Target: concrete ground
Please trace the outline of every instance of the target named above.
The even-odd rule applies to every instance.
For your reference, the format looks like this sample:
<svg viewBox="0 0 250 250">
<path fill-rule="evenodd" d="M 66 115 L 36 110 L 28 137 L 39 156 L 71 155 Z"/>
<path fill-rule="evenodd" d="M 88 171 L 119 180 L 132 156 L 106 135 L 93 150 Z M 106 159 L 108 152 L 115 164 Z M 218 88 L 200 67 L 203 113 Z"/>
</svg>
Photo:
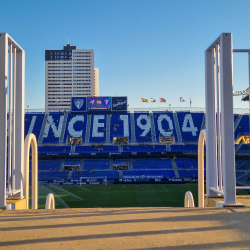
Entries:
<svg viewBox="0 0 250 250">
<path fill-rule="evenodd" d="M 138 249 L 142 250 L 157 249 L 168 249 L 172 250 L 183 249 L 250 249 L 250 206 L 245 207 L 225 208 L 206 208 L 202 209 L 196 208 L 119 208 L 101 209 L 103 208 L 78 209 L 38 210 L 0 210 L 0 249 L 85 249 Z"/>
</svg>

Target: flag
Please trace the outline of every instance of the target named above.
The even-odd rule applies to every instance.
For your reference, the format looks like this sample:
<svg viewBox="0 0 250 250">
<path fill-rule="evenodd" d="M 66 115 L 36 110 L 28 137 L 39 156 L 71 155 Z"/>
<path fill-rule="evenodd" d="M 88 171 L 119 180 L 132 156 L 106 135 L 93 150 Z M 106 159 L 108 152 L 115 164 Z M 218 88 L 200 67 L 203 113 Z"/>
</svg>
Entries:
<svg viewBox="0 0 250 250">
<path fill-rule="evenodd" d="M 167 101 L 163 98 L 160 98 L 160 102 L 165 102 Z"/>
<path fill-rule="evenodd" d="M 180 102 L 185 102 L 185 99 L 182 97 L 180 97 Z"/>
<path fill-rule="evenodd" d="M 190 108 L 192 103 L 191 99 L 190 97 Z"/>
<path fill-rule="evenodd" d="M 151 97 L 151 102 L 156 102 L 156 100 L 152 98 Z"/>
<path fill-rule="evenodd" d="M 141 98 L 142 100 L 142 102 L 147 102 L 148 104 L 148 100 L 146 99 Z"/>
</svg>

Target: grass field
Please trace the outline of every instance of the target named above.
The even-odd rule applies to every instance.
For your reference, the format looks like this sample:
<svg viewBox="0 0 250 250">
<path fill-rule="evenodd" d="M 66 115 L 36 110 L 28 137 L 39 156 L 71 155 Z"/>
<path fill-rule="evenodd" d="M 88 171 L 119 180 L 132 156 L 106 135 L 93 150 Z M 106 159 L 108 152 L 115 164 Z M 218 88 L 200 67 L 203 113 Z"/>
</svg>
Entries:
<svg viewBox="0 0 250 250">
<path fill-rule="evenodd" d="M 38 199 L 39 208 L 45 208 L 46 197 L 48 193 L 53 193 L 55 197 L 56 208 L 72 208 L 95 207 L 184 207 L 184 197 L 186 191 L 191 191 L 193 194 L 196 207 L 198 202 L 198 185 L 194 183 L 195 184 L 153 184 L 147 185 L 142 184 L 136 185 L 137 184 L 119 185 L 95 185 L 73 186 L 39 186 L 39 201 Z"/>
</svg>

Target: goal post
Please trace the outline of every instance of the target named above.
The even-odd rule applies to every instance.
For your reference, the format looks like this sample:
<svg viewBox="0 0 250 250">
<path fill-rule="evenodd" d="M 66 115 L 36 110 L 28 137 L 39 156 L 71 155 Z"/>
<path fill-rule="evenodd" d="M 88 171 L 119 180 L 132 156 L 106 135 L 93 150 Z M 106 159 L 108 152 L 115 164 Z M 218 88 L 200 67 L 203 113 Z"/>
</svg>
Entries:
<svg viewBox="0 0 250 250">
<path fill-rule="evenodd" d="M 102 185 L 107 185 L 107 176 L 92 176 L 90 177 L 80 177 L 80 186 L 85 185 L 99 185 L 104 184 Z"/>
</svg>

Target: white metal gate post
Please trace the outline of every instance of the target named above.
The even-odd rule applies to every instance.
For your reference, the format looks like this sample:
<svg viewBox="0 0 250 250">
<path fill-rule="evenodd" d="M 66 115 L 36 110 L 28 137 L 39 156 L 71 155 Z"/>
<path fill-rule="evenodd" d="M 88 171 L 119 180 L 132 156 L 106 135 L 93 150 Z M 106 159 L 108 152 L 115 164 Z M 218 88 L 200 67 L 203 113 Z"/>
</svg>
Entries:
<svg viewBox="0 0 250 250">
<path fill-rule="evenodd" d="M 216 121 L 215 98 L 215 79 L 214 74 L 215 76 L 214 55 L 214 50 L 211 46 L 205 53 L 205 73 L 206 71 L 205 80 L 206 84 L 205 85 L 205 91 L 206 111 L 205 109 L 206 115 L 206 155 L 209 155 L 209 157 L 206 157 L 206 166 L 210 166 L 206 170 L 206 192 L 208 197 L 218 196 L 218 195 L 209 188 L 213 187 L 217 187 L 218 182 L 217 171 L 217 155 L 216 150 L 217 146 L 216 139 Z"/>
<path fill-rule="evenodd" d="M 25 55 L 23 49 L 6 33 L 0 33 L 0 109 L 0 186 L 0 207 L 6 207 L 6 195 L 9 197 L 23 197 L 24 167 L 24 98 L 24 71 Z M 9 133 L 8 154 L 8 192 L 6 193 L 6 180 L 7 158 L 7 89 L 9 85 L 9 122 L 8 129 Z"/>
<path fill-rule="evenodd" d="M 8 36 L 9 35 L 1 33 L 0 36 L 0 90 L 0 142 L 0 207 L 5 207 L 6 205 L 6 157 L 7 129 L 7 91 L 8 81 L 7 83 L 8 77 Z"/>
<path fill-rule="evenodd" d="M 224 194 L 224 205 L 236 204 L 236 190 L 235 167 L 235 159 L 234 136 L 234 127 L 233 104 L 233 64 L 232 62 L 233 58 L 232 37 L 232 33 L 222 33 L 220 39 L 220 84 L 221 106 L 221 131 L 222 153 L 223 188 Z"/>
<path fill-rule="evenodd" d="M 222 33 L 212 44 L 206 51 L 206 69 L 206 126 L 206 155 L 207 187 L 207 196 L 212 197 L 217 196 L 224 197 L 224 206 L 240 206 L 243 204 L 237 203 L 236 198 L 235 160 L 234 133 L 233 95 L 233 52 L 244 52 L 247 50 L 233 50 L 231 33 Z M 216 94 L 217 96 L 217 110 L 215 106 Z"/>
<path fill-rule="evenodd" d="M 16 94 L 15 99 L 16 103 L 15 108 L 16 109 L 15 116 L 15 124 L 16 122 L 15 131 L 15 136 L 16 134 L 15 143 L 15 150 L 16 154 L 15 159 L 15 185 L 16 189 L 21 189 L 21 194 L 19 195 L 23 196 L 23 190 L 22 190 L 24 179 L 24 119 L 25 113 L 24 113 L 25 83 L 25 54 L 24 50 L 19 50 L 16 54 L 16 63 L 19 67 L 16 67 Z"/>
</svg>

